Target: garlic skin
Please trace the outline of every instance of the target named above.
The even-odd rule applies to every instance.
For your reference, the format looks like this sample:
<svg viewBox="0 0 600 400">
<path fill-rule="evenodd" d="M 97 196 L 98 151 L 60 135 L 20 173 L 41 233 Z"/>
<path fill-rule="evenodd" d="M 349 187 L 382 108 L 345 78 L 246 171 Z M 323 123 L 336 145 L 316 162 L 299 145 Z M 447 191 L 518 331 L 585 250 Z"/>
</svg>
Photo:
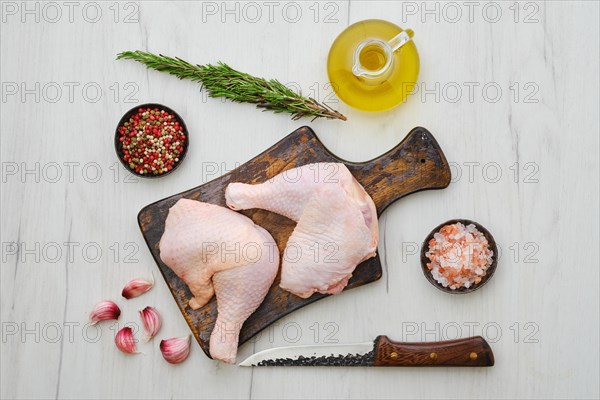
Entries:
<svg viewBox="0 0 600 400">
<path fill-rule="evenodd" d="M 184 337 L 161 340 L 160 345 L 160 349 L 162 353 L 164 359 L 168 362 L 172 364 L 178 364 L 186 360 L 189 355 L 190 351 L 191 343 L 191 335 L 187 335 L 189 336 Z"/>
<path fill-rule="evenodd" d="M 138 352 L 136 349 L 136 343 L 134 338 L 133 333 L 131 328 L 126 326 L 118 331 L 115 337 L 115 343 L 118 349 L 127 354 L 137 354 Z"/>
<path fill-rule="evenodd" d="M 140 311 L 140 315 L 146 336 L 145 337 L 146 342 L 153 338 L 157 334 L 161 327 L 161 319 L 159 314 L 155 308 L 148 306 Z"/>
<path fill-rule="evenodd" d="M 92 321 L 92 325 L 94 325 L 101 321 L 108 320 L 118 320 L 121 313 L 121 311 L 117 304 L 110 300 L 106 300 L 96 304 L 96 305 L 90 314 L 90 320 Z"/>
<path fill-rule="evenodd" d="M 152 274 L 152 280 L 150 281 L 144 280 L 146 279 L 137 278 L 130 281 L 126 284 L 122 291 L 122 296 L 126 299 L 131 299 L 137 297 L 150 290 L 154 285 L 154 277 Z"/>
</svg>

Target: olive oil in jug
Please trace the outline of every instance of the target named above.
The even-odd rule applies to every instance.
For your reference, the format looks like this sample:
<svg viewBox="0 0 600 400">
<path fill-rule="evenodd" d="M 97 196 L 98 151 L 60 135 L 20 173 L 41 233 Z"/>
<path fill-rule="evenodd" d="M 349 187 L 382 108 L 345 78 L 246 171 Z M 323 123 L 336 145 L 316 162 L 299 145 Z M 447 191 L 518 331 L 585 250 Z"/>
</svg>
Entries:
<svg viewBox="0 0 600 400">
<path fill-rule="evenodd" d="M 373 19 L 358 22 L 350 26 L 337 37 L 330 49 L 327 66 L 329 79 L 336 94 L 346 103 L 355 108 L 366 111 L 384 111 L 395 107 L 402 103 L 414 88 L 418 77 L 420 63 L 418 53 L 412 38 L 414 34 L 410 29 L 405 31 L 391 22 Z"/>
</svg>

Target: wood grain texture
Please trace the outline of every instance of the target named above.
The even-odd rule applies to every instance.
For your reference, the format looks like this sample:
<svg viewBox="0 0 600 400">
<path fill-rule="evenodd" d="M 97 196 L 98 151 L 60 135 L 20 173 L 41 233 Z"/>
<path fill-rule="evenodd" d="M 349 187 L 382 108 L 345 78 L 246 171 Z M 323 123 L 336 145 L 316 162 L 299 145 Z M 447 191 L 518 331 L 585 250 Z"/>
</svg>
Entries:
<svg viewBox="0 0 600 400">
<path fill-rule="evenodd" d="M 232 182 L 261 183 L 286 170 L 315 162 L 343 162 L 373 199 L 379 215 L 386 207 L 399 198 L 421 190 L 446 188 L 450 182 L 450 168 L 441 149 L 432 135 L 424 128 L 418 127 L 413 129 L 400 144 L 390 151 L 370 161 L 362 163 L 352 163 L 336 157 L 324 146 L 309 127 L 302 127 L 293 132 L 269 149 L 227 174 L 201 186 L 156 202 L 143 208 L 138 215 L 139 225 L 148 246 L 180 309 L 202 349 L 209 356 L 209 340 L 217 315 L 217 306 L 215 297 L 206 305 L 197 310 L 191 310 L 188 305 L 191 294 L 186 284 L 160 259 L 159 242 L 164 230 L 164 224 L 170 207 L 182 198 L 186 198 L 226 206 L 224 195 L 227 185 Z M 264 301 L 243 325 L 238 342 L 242 344 L 273 322 L 293 311 L 328 296 L 317 292 L 305 300 L 279 287 L 280 272 L 276 278 Z M 280 215 L 263 210 L 255 209 L 242 212 L 273 235 L 282 255 L 286 243 L 295 226 L 294 222 Z M 380 258 L 376 256 L 358 265 L 345 290 L 354 288 L 378 280 L 382 274 Z"/>
<path fill-rule="evenodd" d="M 395 342 L 383 335 L 377 337 L 375 341 L 375 366 L 409 366 L 413 367 L 434 366 L 488 367 L 494 365 L 494 355 L 488 343 L 481 336 L 438 342 L 405 343 Z"/>
</svg>

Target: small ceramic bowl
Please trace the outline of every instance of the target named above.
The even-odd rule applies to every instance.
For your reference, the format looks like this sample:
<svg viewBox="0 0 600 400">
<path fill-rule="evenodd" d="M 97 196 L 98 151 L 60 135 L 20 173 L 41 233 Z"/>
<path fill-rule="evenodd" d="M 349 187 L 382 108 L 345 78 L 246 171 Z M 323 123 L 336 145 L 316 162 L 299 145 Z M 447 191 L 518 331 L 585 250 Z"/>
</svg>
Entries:
<svg viewBox="0 0 600 400">
<path fill-rule="evenodd" d="M 184 121 L 178 113 L 166 106 L 156 103 L 148 103 L 146 104 L 139 105 L 133 108 L 123 115 L 118 124 L 115 130 L 114 145 L 119 160 L 128 171 L 134 175 L 145 178 L 158 178 L 163 177 L 172 173 L 181 165 L 187 153 L 189 146 L 189 131 L 188 131 Z M 119 140 L 119 135 L 118 128 L 128 122 L 131 117 L 138 112 L 139 108 L 158 108 L 159 110 L 163 110 L 174 115 L 176 120 L 181 125 L 186 136 L 183 145 L 183 151 L 178 156 L 179 160 L 170 171 L 160 174 L 155 175 L 153 174 L 140 174 L 131 169 L 128 164 L 123 158 L 122 144 Z"/>
<path fill-rule="evenodd" d="M 421 250 L 421 264 L 422 270 L 427 280 L 435 287 L 447 293 L 456 294 L 461 294 L 470 293 L 484 286 L 491 278 L 496 270 L 498 258 L 498 252 L 495 240 L 489 231 L 484 227 L 478 223 L 470 220 L 462 219 L 452 219 L 441 224 L 432 230 L 423 242 Z M 445 287 L 436 281 L 427 266 L 430 261 L 426 254 L 429 249 L 429 242 L 433 237 L 435 233 L 440 231 L 440 229 L 446 225 L 451 225 L 459 222 L 466 226 L 470 224 L 474 224 L 479 232 L 483 234 L 489 243 L 489 247 L 493 252 L 492 263 L 488 268 L 486 274 L 479 283 L 469 288 L 464 287 L 456 289 Z"/>
</svg>

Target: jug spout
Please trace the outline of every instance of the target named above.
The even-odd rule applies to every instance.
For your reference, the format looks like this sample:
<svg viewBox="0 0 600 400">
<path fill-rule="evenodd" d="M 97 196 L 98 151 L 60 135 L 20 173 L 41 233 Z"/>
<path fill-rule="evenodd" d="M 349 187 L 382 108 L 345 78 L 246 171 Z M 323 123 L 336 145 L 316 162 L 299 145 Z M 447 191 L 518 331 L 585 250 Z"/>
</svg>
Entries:
<svg viewBox="0 0 600 400">
<path fill-rule="evenodd" d="M 359 61 L 358 63 L 355 63 L 352 69 L 353 74 L 358 77 L 362 77 L 367 75 L 367 71 L 362 68 Z"/>
</svg>

